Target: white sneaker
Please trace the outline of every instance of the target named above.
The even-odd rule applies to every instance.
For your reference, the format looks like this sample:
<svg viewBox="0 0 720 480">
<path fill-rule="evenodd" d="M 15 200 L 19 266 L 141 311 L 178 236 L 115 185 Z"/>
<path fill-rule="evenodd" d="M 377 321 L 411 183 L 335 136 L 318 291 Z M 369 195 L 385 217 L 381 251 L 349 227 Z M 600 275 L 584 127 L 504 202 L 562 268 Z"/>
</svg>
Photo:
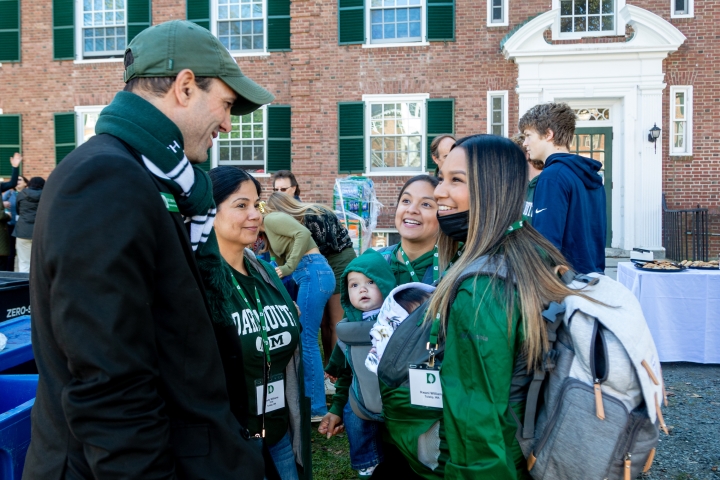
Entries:
<svg viewBox="0 0 720 480">
<path fill-rule="evenodd" d="M 369 467 L 358 471 L 359 477 L 359 478 L 363 479 L 370 478 L 372 475 L 377 465 L 374 466 L 370 467 Z"/>
<path fill-rule="evenodd" d="M 327 377 L 325 377 L 324 381 L 325 395 L 333 395 L 336 393 L 336 389 L 334 383 Z"/>
</svg>

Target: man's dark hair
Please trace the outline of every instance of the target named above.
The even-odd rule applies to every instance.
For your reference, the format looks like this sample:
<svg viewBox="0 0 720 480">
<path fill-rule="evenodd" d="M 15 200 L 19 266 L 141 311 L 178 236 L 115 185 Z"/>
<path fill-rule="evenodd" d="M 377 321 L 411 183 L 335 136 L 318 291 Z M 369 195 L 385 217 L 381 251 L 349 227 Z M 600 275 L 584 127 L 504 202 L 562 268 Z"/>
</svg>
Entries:
<svg viewBox="0 0 720 480">
<path fill-rule="evenodd" d="M 570 106 L 565 103 L 547 103 L 534 106 L 523 115 L 519 122 L 519 128 L 520 132 L 524 133 L 526 129 L 532 129 L 542 136 L 546 136 L 549 130 L 553 131 L 554 135 L 553 140 L 553 145 L 569 148 L 574 136 L 576 121 L 576 117 L 575 113 Z"/>
<path fill-rule="evenodd" d="M 171 88 L 177 77 L 135 77 L 128 81 L 122 91 L 137 93 L 138 90 L 147 92 L 157 97 L 162 97 L 166 95 Z M 202 91 L 208 92 L 210 90 L 213 77 L 195 77 L 195 82 Z M 135 62 L 132 51 L 128 50 L 125 55 L 124 60 L 124 65 L 126 69 Z"/>
<path fill-rule="evenodd" d="M 294 196 L 300 197 L 301 193 L 300 187 L 293 173 L 289 170 L 278 170 L 273 176 L 272 184 L 274 189 L 276 180 L 285 178 L 290 180 L 291 186 L 296 187 Z"/>
<path fill-rule="evenodd" d="M 39 190 L 44 188 L 45 183 L 45 179 L 41 177 L 32 177 L 27 184 L 28 188 L 33 189 L 37 189 Z"/>
<path fill-rule="evenodd" d="M 426 291 L 419 288 L 408 288 L 394 293 L 394 301 L 409 313 L 411 313 L 423 303 L 431 296 L 431 292 Z"/>
</svg>

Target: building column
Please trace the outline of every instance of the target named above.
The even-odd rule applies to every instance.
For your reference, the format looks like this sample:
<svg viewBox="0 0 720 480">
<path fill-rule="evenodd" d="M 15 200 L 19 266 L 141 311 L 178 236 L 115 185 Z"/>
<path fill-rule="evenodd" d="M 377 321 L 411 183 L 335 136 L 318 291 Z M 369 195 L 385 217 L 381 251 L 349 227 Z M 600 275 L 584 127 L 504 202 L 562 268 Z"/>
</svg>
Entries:
<svg viewBox="0 0 720 480">
<path fill-rule="evenodd" d="M 543 102 L 543 89 L 540 87 L 527 87 L 517 86 L 516 91 L 519 98 L 519 112 L 518 119 L 522 117 L 530 108 Z"/>
<path fill-rule="evenodd" d="M 638 86 L 638 118 L 637 122 L 638 148 L 639 157 L 635 163 L 634 196 L 634 214 L 632 246 L 653 250 L 659 253 L 656 257 L 664 256 L 664 249 L 662 245 L 662 161 L 663 137 L 669 132 L 662 132 L 662 136 L 654 144 L 648 141 L 648 135 L 650 130 L 655 124 L 662 125 L 662 93 L 666 84 L 654 84 Z"/>
</svg>

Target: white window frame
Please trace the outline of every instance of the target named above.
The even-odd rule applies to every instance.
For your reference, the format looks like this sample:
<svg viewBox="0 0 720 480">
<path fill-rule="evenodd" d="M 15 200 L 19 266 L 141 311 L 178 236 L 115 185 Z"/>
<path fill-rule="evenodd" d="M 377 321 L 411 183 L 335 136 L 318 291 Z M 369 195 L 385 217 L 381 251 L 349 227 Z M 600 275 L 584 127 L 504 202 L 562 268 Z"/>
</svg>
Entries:
<svg viewBox="0 0 720 480">
<path fill-rule="evenodd" d="M 420 40 L 414 41 L 399 41 L 395 42 L 391 41 L 378 42 L 374 43 L 372 40 L 371 10 L 371 0 L 366 0 L 364 9 L 365 19 L 365 43 L 361 46 L 364 48 L 383 48 L 394 47 L 417 46 L 426 46 L 430 44 L 427 38 L 427 0 L 421 0 L 420 8 L 421 10 L 421 35 Z M 417 8 L 417 6 L 409 6 L 407 7 Z M 405 8 L 403 6 L 396 8 Z"/>
<path fill-rule="evenodd" d="M 75 117 L 75 135 L 76 147 L 79 146 L 87 141 L 84 137 L 84 119 L 87 114 L 99 114 L 107 105 L 91 105 L 89 106 L 78 106 L 74 107 Z"/>
<path fill-rule="evenodd" d="M 668 143 L 670 156 L 692 156 L 693 112 L 693 86 L 670 86 L 669 119 L 669 128 Z M 685 137 L 685 148 L 681 151 L 674 149 L 675 125 L 675 106 L 674 99 L 677 92 L 685 92 L 685 120 L 686 124 Z"/>
<path fill-rule="evenodd" d="M 364 128 L 365 133 L 364 140 L 364 153 L 365 175 L 370 176 L 401 176 L 414 175 L 426 173 L 427 139 L 427 100 L 431 97 L 426 93 L 421 94 L 410 94 L 388 95 L 384 94 L 376 95 L 363 95 L 361 100 L 365 103 Z M 421 170 L 403 170 L 371 171 L 371 157 L 370 150 L 371 142 L 370 127 L 372 119 L 371 116 L 371 105 L 377 103 L 391 103 L 393 102 L 398 103 L 419 102 L 423 102 L 423 110 L 421 132 L 422 139 L 420 156 L 421 166 Z"/>
<path fill-rule="evenodd" d="M 560 4 L 561 0 L 552 0 L 552 9 L 557 11 L 556 18 L 552 26 L 552 40 L 561 40 L 578 39 L 588 37 L 594 37 L 611 36 L 624 35 L 627 23 L 625 17 L 618 14 L 626 5 L 626 0 L 614 0 L 615 4 L 614 15 L 615 20 L 614 23 L 615 28 L 611 31 L 587 32 L 560 32 L 561 21 L 560 10 Z"/>
<path fill-rule="evenodd" d="M 85 55 L 84 50 L 83 27 L 83 0 L 75 0 L 74 11 L 74 30 L 75 52 L 75 63 L 94 63 L 117 62 L 123 62 L 125 48 L 110 53 L 103 53 L 95 55 Z M 125 47 L 129 44 L 127 28 L 128 24 L 127 0 L 125 0 Z"/>
<path fill-rule="evenodd" d="M 503 99 L 502 111 L 503 119 L 503 136 L 507 138 L 509 133 L 508 116 L 508 93 L 507 89 L 502 91 L 487 91 L 487 133 L 492 135 L 492 112 L 493 114 L 492 98 L 497 97 L 502 97 Z"/>
<path fill-rule="evenodd" d="M 670 0 L 670 13 L 671 18 L 694 18 L 694 0 L 686 0 L 688 9 L 687 7 L 688 13 L 676 13 L 675 4 L 676 0 Z"/>
<path fill-rule="evenodd" d="M 229 50 L 233 57 L 269 56 L 268 49 L 268 25 L 267 0 L 262 0 L 263 16 L 263 50 L 237 51 Z M 210 21 L 211 33 L 218 38 L 218 0 L 211 0 L 210 17 Z"/>
<path fill-rule="evenodd" d="M 501 0 L 502 6 L 502 21 L 493 21 L 492 15 L 493 11 L 493 0 L 487 0 L 487 27 L 500 27 L 509 25 L 509 0 Z"/>
<path fill-rule="evenodd" d="M 272 176 L 268 171 L 267 162 L 268 164 L 268 124 L 267 105 L 264 105 L 257 110 L 262 110 L 263 114 L 263 140 L 264 162 L 263 173 L 255 172 L 247 172 L 255 177 L 262 178 Z M 221 141 L 219 135 L 214 139 L 210 157 L 208 160 L 212 168 L 219 166 L 219 142 Z M 243 165 L 229 163 L 223 165 L 235 166 L 243 168 Z"/>
</svg>

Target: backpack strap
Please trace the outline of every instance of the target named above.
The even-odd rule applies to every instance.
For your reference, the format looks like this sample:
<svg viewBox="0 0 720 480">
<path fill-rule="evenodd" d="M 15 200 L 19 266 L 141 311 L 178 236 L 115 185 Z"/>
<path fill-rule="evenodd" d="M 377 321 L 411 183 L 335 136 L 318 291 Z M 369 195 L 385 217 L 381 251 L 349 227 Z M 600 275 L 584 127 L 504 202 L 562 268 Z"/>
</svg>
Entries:
<svg viewBox="0 0 720 480">
<path fill-rule="evenodd" d="M 522 438 L 528 439 L 534 437 L 535 424 L 538 402 L 542 386 L 547 372 L 555 368 L 555 364 L 556 352 L 551 348 L 547 353 L 540 368 L 535 370 L 531 383 L 528 390 L 525 411 Z M 551 302 L 547 309 L 541 313 L 546 322 L 548 341 L 552 347 L 557 338 L 557 330 L 563 322 L 564 315 L 566 310 L 565 306 L 556 302 Z"/>
</svg>

